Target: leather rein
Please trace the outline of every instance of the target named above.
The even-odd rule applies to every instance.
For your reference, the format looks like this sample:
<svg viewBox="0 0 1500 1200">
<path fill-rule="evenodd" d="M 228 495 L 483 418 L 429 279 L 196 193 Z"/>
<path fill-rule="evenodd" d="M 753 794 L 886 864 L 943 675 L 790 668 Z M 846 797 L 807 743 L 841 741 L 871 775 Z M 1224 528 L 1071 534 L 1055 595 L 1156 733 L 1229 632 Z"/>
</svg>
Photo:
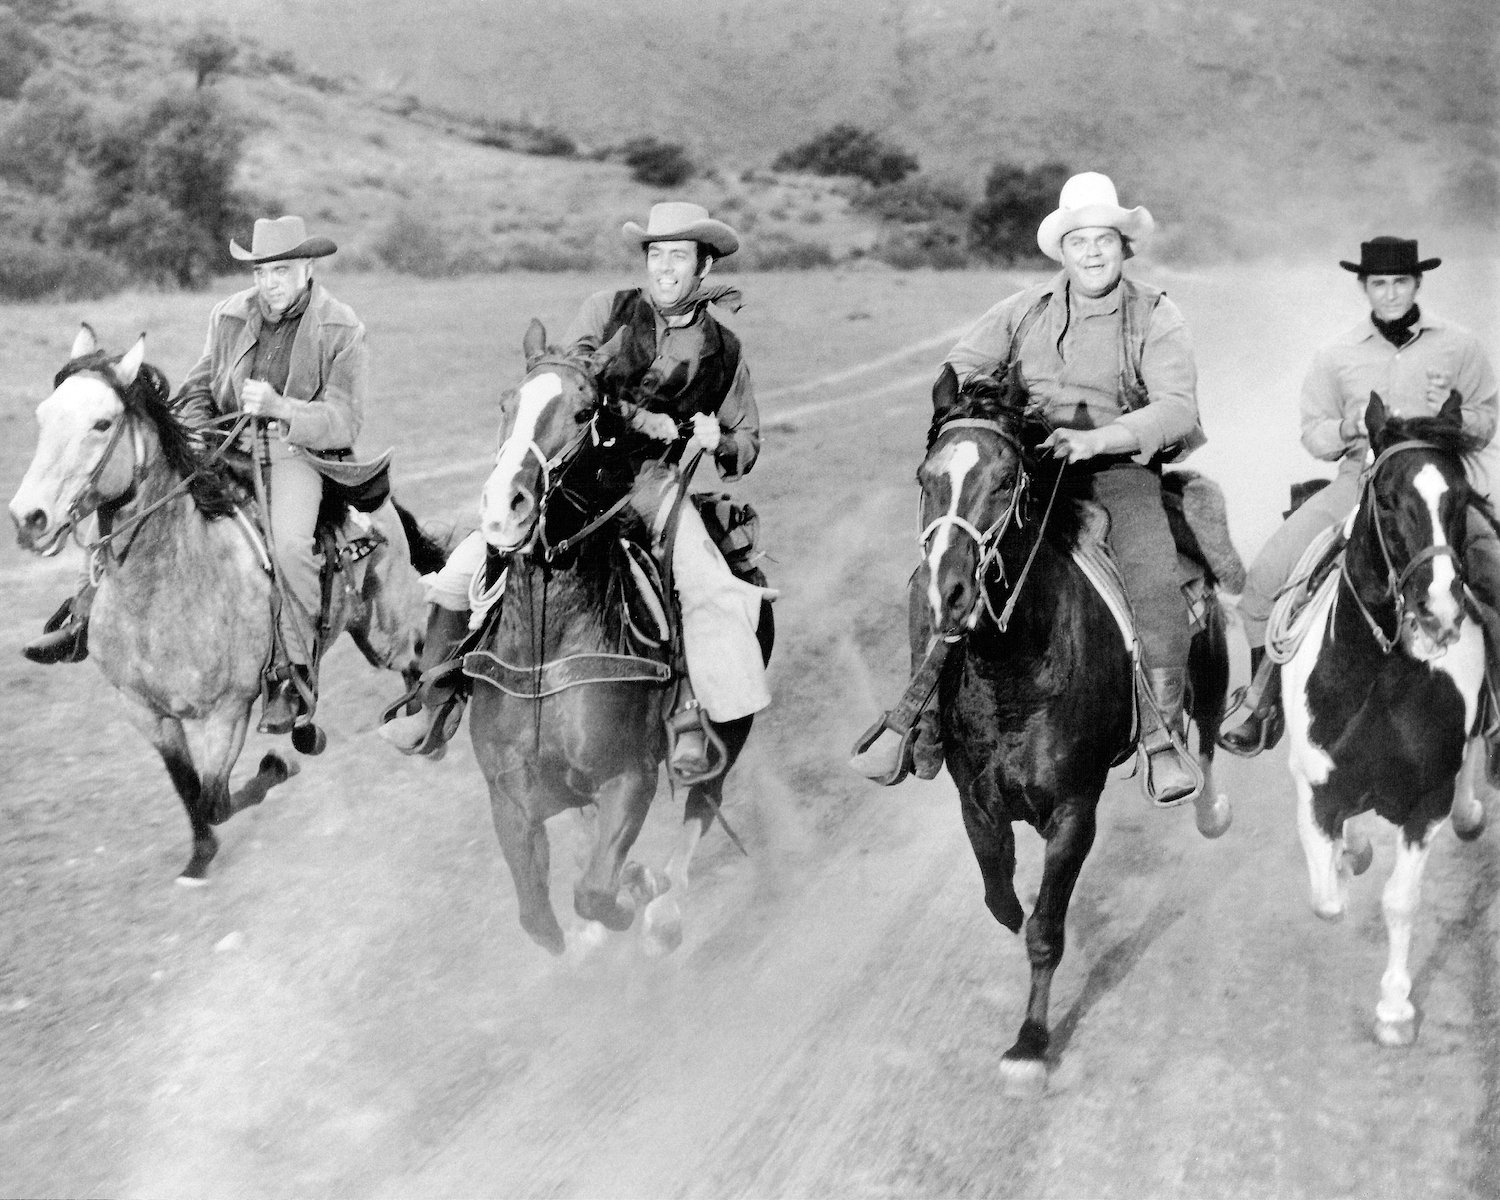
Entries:
<svg viewBox="0 0 1500 1200">
<path fill-rule="evenodd" d="M 978 553 L 975 575 L 976 588 L 984 608 L 1001 633 L 1006 631 L 1040 547 L 1060 486 L 1063 472 L 1059 470 L 1029 553 L 1011 588 L 1002 612 L 996 613 L 985 578 L 993 567 L 1000 583 L 1006 583 L 1003 563 L 1000 559 L 1000 545 L 1013 522 L 1018 529 L 1024 527 L 1022 507 L 1030 485 L 1030 477 L 1023 466 L 1019 467 L 1019 479 L 1003 512 L 988 528 L 982 531 L 967 519 L 954 513 L 940 515 L 925 526 L 918 535 L 918 541 L 925 554 L 935 532 L 941 528 L 954 527 L 975 541 Z M 974 428 L 992 432 L 1021 459 L 1021 446 L 1015 435 L 998 421 L 982 418 L 961 417 L 944 422 L 937 431 L 938 436 L 952 429 Z M 944 641 L 956 641 L 976 625 L 980 610 L 976 604 L 962 623 L 963 627 L 943 635 Z"/>
<path fill-rule="evenodd" d="M 1456 572 L 1462 577 L 1463 564 L 1457 550 L 1451 545 L 1428 545 L 1411 558 L 1403 569 L 1397 572 L 1384 526 L 1381 521 L 1379 505 L 1373 501 L 1374 482 L 1379 469 L 1393 456 L 1404 451 L 1424 449 L 1436 450 L 1441 449 L 1429 441 L 1413 439 L 1396 443 L 1384 450 L 1363 474 L 1361 504 L 1370 499 L 1370 518 L 1386 570 L 1386 589 L 1395 609 L 1395 635 L 1387 636 L 1360 596 L 1349 573 L 1347 551 L 1340 568 L 1341 580 L 1383 653 L 1388 655 L 1398 644 L 1403 627 L 1416 619 L 1406 609 L 1404 587 L 1415 570 L 1430 560 L 1446 556 L 1454 561 Z"/>
</svg>

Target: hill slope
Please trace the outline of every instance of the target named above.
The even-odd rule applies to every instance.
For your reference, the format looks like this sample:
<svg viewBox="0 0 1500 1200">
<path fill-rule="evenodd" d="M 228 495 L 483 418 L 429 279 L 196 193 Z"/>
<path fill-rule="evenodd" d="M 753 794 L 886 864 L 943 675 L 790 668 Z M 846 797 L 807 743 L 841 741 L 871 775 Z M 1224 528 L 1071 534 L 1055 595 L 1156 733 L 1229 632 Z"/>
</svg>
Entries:
<svg viewBox="0 0 1500 1200">
<path fill-rule="evenodd" d="M 680 136 L 708 160 L 763 166 L 779 151 L 840 119 L 885 132 L 920 155 L 924 168 L 976 185 L 997 157 L 1032 163 L 1051 158 L 1111 171 L 1127 194 L 1150 204 L 1181 249 L 1261 253 L 1303 240 L 1352 240 L 1354 231 L 1487 223 L 1500 195 L 1500 17 L 1489 0 L 1449 0 L 1416 12 L 1401 0 L 1370 0 L 1360 5 L 1306 5 L 1302 0 L 885 0 L 555 0 L 543 6 L 523 0 L 331 0 L 312 6 L 288 0 L 197 0 L 185 9 L 179 0 L 126 0 L 127 9 L 180 20 L 208 18 L 293 52 L 319 70 L 359 75 L 393 95 L 411 93 L 428 103 L 550 124 L 598 145 L 641 132 Z"/>
</svg>

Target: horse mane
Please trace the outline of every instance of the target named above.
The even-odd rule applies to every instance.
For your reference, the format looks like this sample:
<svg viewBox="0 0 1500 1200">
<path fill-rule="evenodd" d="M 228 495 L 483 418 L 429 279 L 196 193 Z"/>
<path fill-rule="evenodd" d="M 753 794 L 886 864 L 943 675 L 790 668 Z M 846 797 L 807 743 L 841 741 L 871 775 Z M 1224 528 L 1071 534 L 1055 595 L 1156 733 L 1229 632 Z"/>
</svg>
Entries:
<svg viewBox="0 0 1500 1200">
<path fill-rule="evenodd" d="M 1486 439 L 1467 432 L 1460 424 L 1436 415 L 1405 418 L 1389 417 L 1381 440 L 1382 447 L 1404 440 L 1418 440 L 1431 443 L 1439 452 L 1464 462 L 1473 458 L 1488 444 Z"/>
<path fill-rule="evenodd" d="M 54 388 L 70 377 L 86 371 L 95 373 L 117 394 L 127 413 L 150 422 L 156 431 L 163 456 L 171 469 L 181 477 L 189 480 L 188 493 L 204 517 L 210 519 L 232 515 L 242 490 L 223 461 L 211 463 L 202 435 L 182 421 L 169 403 L 170 386 L 164 373 L 152 364 L 143 363 L 129 387 L 121 385 L 112 368 L 122 356 L 110 356 L 100 349 L 88 354 L 71 360 L 54 376 Z"/>
<path fill-rule="evenodd" d="M 1063 463 L 1037 448 L 1051 430 L 1041 418 L 1028 413 L 1028 396 L 1016 372 L 1006 374 L 974 372 L 962 381 L 955 405 L 935 413 L 929 428 L 926 447 L 928 454 L 942 429 L 954 419 L 974 419 L 994 421 L 1021 452 L 1022 462 L 1031 482 L 1022 516 L 1028 525 L 1041 519 Z M 1078 504 L 1067 501 L 1065 486 L 1058 503 L 1054 503 L 1044 531 L 1049 541 L 1066 553 L 1077 544 L 1084 525 Z"/>
</svg>

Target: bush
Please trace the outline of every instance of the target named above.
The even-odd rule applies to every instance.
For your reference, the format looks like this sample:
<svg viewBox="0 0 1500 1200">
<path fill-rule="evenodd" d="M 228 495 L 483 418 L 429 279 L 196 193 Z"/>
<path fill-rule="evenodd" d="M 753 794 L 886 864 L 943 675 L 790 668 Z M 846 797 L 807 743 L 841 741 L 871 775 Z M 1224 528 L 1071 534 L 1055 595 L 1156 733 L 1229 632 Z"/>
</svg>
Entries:
<svg viewBox="0 0 1500 1200">
<path fill-rule="evenodd" d="M 986 180 L 984 198 L 971 211 L 968 226 L 968 244 L 974 254 L 987 261 L 1007 264 L 1041 255 L 1035 240 L 1037 228 L 1044 217 L 1053 210 L 1062 187 L 1073 171 L 1061 162 L 1051 162 L 1029 169 L 1003 161 L 994 164 Z"/>
<path fill-rule="evenodd" d="M 17 97 L 28 78 L 49 59 L 47 47 L 31 33 L 24 20 L 8 7 L 0 5 L 0 98 L 13 99 Z"/>
<path fill-rule="evenodd" d="M 871 256 L 901 270 L 932 268 L 947 270 L 964 268 L 969 262 L 963 227 L 955 222 L 892 229 L 882 234 L 871 252 Z"/>
<path fill-rule="evenodd" d="M 685 182 L 693 176 L 696 168 L 681 144 L 664 142 L 650 136 L 629 140 L 620 150 L 620 157 L 631 170 L 632 178 L 641 183 L 661 187 L 675 187 Z"/>
<path fill-rule="evenodd" d="M 813 270 L 835 265 L 836 259 L 830 248 L 824 243 L 796 238 L 785 234 L 773 233 L 754 240 L 738 253 L 715 264 L 715 271 L 766 270 Z"/>
<path fill-rule="evenodd" d="M 225 72 L 240 50 L 238 45 L 222 34 L 206 29 L 196 32 L 177 44 L 175 52 L 177 61 L 195 74 L 195 88 L 202 88 L 212 76 Z"/>
<path fill-rule="evenodd" d="M 918 159 L 874 134 L 851 124 L 838 124 L 807 142 L 778 156 L 772 164 L 774 169 L 785 171 L 805 171 L 823 175 L 853 175 L 878 186 L 897 183 L 918 169 Z"/>
<path fill-rule="evenodd" d="M 63 189 L 70 163 L 89 145 L 91 135 L 87 106 L 61 78 L 51 73 L 39 73 L 28 80 L 9 119 L 0 125 L 0 178 L 45 195 L 55 195 Z"/>
<path fill-rule="evenodd" d="M 70 300 L 97 299 L 122 289 L 130 280 L 125 266 L 95 251 L 26 241 L 0 240 L 0 298 L 15 301 L 33 301 L 46 298 Z"/>
<path fill-rule="evenodd" d="M 199 286 L 210 276 L 239 266 L 228 254 L 228 239 L 248 225 L 250 198 L 235 189 L 232 181 L 240 160 L 243 134 L 239 121 L 211 90 L 160 96 L 103 128 L 85 158 L 93 177 L 90 199 L 73 216 L 73 230 L 83 241 L 132 265 L 150 279 L 174 281 L 181 286 Z"/>
<path fill-rule="evenodd" d="M 572 157 L 577 153 L 577 145 L 571 138 L 555 129 L 533 126 L 523 122 L 488 118 L 480 120 L 478 132 L 473 138 L 478 144 L 535 156 Z"/>
<path fill-rule="evenodd" d="M 902 224 L 917 224 L 966 216 L 970 206 L 970 198 L 958 185 L 944 181 L 939 181 L 918 175 L 899 182 L 876 188 L 855 198 L 851 207 L 882 220 Z"/>
<path fill-rule="evenodd" d="M 378 236 L 373 247 L 375 253 L 388 267 L 399 272 L 426 278 L 441 278 L 465 273 L 467 267 L 452 251 L 448 236 L 416 211 L 408 207 L 397 211 Z"/>
</svg>

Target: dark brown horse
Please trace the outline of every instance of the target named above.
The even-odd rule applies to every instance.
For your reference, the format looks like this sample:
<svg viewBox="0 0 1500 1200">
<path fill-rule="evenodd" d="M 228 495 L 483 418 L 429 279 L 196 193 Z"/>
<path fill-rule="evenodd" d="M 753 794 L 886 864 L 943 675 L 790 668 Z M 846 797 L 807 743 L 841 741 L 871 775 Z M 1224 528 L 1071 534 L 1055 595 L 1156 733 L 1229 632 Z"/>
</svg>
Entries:
<svg viewBox="0 0 1500 1200">
<path fill-rule="evenodd" d="M 938 634 L 953 640 L 938 688 L 943 745 L 961 800 L 963 820 L 983 878 L 986 905 L 1000 924 L 1019 934 L 1025 916 L 1014 888 L 1015 822 L 1027 822 L 1046 839 L 1043 873 L 1035 906 L 1025 927 L 1032 982 L 1024 1024 L 1000 1065 L 1008 1088 L 1022 1094 L 1045 1085 L 1050 985 L 1064 950 L 1065 920 L 1073 890 L 1096 834 L 1096 809 L 1111 766 L 1133 749 L 1134 669 L 1124 638 L 1108 607 L 1071 555 L 1081 535 L 1080 512 L 1067 500 L 1048 501 L 1061 465 L 1038 454 L 1025 415 L 1026 396 L 1015 378 L 973 380 L 962 389 L 949 367 L 934 388 L 934 415 L 927 454 L 918 474 L 928 539 L 912 602 L 929 606 L 925 619 Z M 1214 600 L 1205 630 L 1196 636 L 1190 662 L 1191 714 L 1198 728 L 1198 761 L 1206 779 L 1197 803 L 1199 828 L 1214 837 L 1228 825 L 1227 801 L 1213 791 L 1212 758 L 1229 680 L 1223 618 Z"/>
<path fill-rule="evenodd" d="M 499 628 L 482 655 L 471 655 L 465 668 L 476 677 L 469 721 L 476 756 L 489 786 L 494 825 L 515 884 L 521 925 L 536 942 L 557 954 L 566 942 L 549 897 L 548 818 L 567 809 L 597 809 L 597 837 L 591 858 L 574 887 L 576 913 L 616 931 L 628 930 L 642 904 L 649 949 L 671 951 L 681 940 L 681 904 L 693 852 L 721 803 L 724 775 L 688 788 L 681 841 L 664 874 L 627 859 L 656 790 L 666 745 L 663 721 L 668 696 L 666 666 L 629 649 L 626 636 L 622 531 L 640 543 L 644 532 L 629 500 L 636 479 L 621 467 L 626 425 L 601 398 L 596 378 L 609 361 L 607 351 L 586 361 L 547 353 L 544 328 L 533 320 L 523 341 L 528 373 L 503 399 L 500 449 L 482 499 L 483 531 L 506 572 Z M 749 717 L 716 727 L 731 766 L 750 732 Z M 769 605 L 764 604 L 758 631 L 767 658 L 774 635 Z"/>
</svg>

